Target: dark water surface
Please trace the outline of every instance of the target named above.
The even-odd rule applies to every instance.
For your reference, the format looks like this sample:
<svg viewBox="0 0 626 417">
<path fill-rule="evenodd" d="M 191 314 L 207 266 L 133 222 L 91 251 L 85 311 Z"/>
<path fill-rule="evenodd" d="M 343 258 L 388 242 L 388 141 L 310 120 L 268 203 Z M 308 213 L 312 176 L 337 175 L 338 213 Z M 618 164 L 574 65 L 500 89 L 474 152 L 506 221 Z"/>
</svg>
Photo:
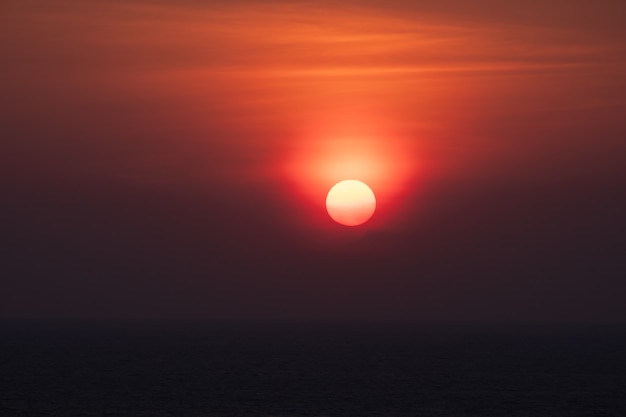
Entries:
<svg viewBox="0 0 626 417">
<path fill-rule="evenodd" d="M 303 323 L 157 322 L 125 323 L 44 323 L 0 322 L 0 416 L 13 416 L 415 416 L 626 416 L 626 326 L 436 325 L 389 323 Z"/>
</svg>

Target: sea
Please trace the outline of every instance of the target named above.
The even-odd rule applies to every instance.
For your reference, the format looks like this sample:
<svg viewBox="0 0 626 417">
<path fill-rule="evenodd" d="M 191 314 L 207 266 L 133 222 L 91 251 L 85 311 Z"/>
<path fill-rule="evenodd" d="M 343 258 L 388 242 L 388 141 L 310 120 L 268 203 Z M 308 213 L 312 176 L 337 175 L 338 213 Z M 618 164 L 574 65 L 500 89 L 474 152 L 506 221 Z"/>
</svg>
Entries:
<svg viewBox="0 0 626 417">
<path fill-rule="evenodd" d="M 626 325 L 501 323 L 497 324 L 457 323 L 287 321 L 100 321 L 0 321 L 0 415 L 14 417 L 69 416 L 149 416 L 238 417 L 361 416 L 514 417 L 626 416 Z"/>
</svg>

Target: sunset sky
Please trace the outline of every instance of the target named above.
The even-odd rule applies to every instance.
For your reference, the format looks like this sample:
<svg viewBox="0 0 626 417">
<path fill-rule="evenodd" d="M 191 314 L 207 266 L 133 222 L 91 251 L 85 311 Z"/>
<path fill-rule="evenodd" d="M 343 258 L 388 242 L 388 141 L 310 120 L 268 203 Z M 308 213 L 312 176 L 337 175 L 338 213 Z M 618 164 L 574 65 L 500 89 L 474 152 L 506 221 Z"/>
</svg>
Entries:
<svg viewBox="0 0 626 417">
<path fill-rule="evenodd" d="M 6 0 L 0 3 L 0 261 L 0 317 L 338 318 L 437 320 L 547 320 L 626 321 L 626 2 L 549 0 L 517 2 L 487 0 L 310 2 L 198 0 L 168 1 Z M 324 208 L 326 193 L 337 181 L 356 178 L 370 185 L 377 197 L 377 209 L 369 223 L 345 228 L 331 220 Z"/>
</svg>

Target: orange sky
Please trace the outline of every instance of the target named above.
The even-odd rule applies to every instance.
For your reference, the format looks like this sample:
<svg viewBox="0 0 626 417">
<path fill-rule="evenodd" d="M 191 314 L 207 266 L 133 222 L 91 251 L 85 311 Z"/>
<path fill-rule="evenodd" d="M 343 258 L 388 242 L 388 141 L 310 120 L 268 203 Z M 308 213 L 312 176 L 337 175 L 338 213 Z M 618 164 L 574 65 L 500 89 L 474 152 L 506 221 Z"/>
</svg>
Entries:
<svg viewBox="0 0 626 417">
<path fill-rule="evenodd" d="M 626 4 L 607 0 L 599 2 L 534 1 L 517 4 L 491 1 L 393 2 L 319 2 L 183 1 L 45 1 L 25 0 L 0 3 L 0 53 L 3 57 L 0 100 L 1 176 L 3 188 L 20 190 L 72 188 L 66 184 L 139 190 L 200 190 L 228 203 L 259 207 L 249 228 L 288 230 L 296 241 L 337 233 L 323 210 L 325 193 L 332 184 L 348 177 L 368 181 L 378 196 L 378 210 L 369 227 L 373 230 L 397 233 L 419 230 L 434 212 L 471 216 L 476 201 L 519 190 L 515 201 L 540 199 L 553 187 L 564 190 L 616 188 L 624 184 L 623 166 L 626 99 Z"/>
<path fill-rule="evenodd" d="M 193 2 L 170 4 L 163 2 L 26 2 L 5 2 L 3 11 L 5 74 L 3 78 L 4 110 L 17 118 L 34 118 L 54 129 L 88 130 L 93 126 L 109 137 L 105 141 L 82 135 L 34 147 L 77 148 L 100 155 L 78 155 L 96 160 L 81 169 L 102 170 L 98 175 L 111 175 L 112 164 L 120 174 L 152 181 L 169 180 L 161 176 L 185 177 L 197 164 L 178 166 L 168 151 L 200 153 L 221 178 L 238 181 L 270 175 L 269 181 L 283 181 L 274 170 L 276 163 L 319 164 L 316 160 L 302 161 L 305 157 L 334 158 L 332 147 L 379 147 L 386 169 L 397 170 L 388 181 L 402 183 L 415 181 L 419 171 L 441 164 L 475 176 L 493 163 L 524 164 L 526 158 L 549 147 L 583 148 L 620 147 L 615 138 L 596 138 L 602 144 L 566 144 L 584 139 L 560 137 L 566 132 L 619 122 L 623 109 L 625 56 L 623 31 L 616 24 L 616 15 L 624 9 L 618 4 L 557 7 L 539 3 L 526 7 L 489 5 L 467 12 L 460 3 L 447 2 L 438 8 L 408 3 L 334 6 L 301 3 Z M 125 153 L 135 148 L 141 156 L 100 156 L 104 153 Z M 214 177 L 201 169 L 192 175 Z"/>
</svg>

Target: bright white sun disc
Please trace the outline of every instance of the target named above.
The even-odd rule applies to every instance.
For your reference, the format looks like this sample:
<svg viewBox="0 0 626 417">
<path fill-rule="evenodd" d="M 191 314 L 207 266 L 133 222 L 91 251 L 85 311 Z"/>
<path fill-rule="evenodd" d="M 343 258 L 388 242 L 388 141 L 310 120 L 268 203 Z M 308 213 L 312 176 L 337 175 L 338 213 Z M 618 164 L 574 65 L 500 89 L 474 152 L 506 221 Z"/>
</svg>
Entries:
<svg viewBox="0 0 626 417">
<path fill-rule="evenodd" d="M 376 206 L 376 198 L 369 186 L 362 182 L 357 180 L 345 180 L 339 182 L 332 187 L 328 193 L 326 200 L 326 206 L 329 216 L 338 223 L 347 226 L 356 226 L 364 223 L 370 219 L 374 213 Z"/>
</svg>

